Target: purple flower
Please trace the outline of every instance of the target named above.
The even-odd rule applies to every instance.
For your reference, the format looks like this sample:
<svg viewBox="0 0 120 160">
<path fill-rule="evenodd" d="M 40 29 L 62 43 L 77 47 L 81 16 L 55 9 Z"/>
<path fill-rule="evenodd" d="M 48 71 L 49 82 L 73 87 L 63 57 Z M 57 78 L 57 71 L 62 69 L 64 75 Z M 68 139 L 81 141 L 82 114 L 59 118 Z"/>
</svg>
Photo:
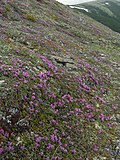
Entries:
<svg viewBox="0 0 120 160">
<path fill-rule="evenodd" d="M 44 77 L 43 76 L 43 73 L 39 73 L 38 76 L 40 78 Z"/>
<path fill-rule="evenodd" d="M 107 103 L 101 98 L 102 97 L 97 96 L 96 95 L 96 99 L 97 99 L 103 104 Z"/>
<path fill-rule="evenodd" d="M 48 137 L 44 137 L 44 140 L 47 141 L 48 141 Z"/>
<path fill-rule="evenodd" d="M 43 88 L 43 85 L 42 84 L 38 84 L 36 85 L 40 88 Z"/>
<path fill-rule="evenodd" d="M 25 149 L 25 146 L 21 146 L 20 149 L 23 150 Z"/>
<path fill-rule="evenodd" d="M 23 72 L 23 76 L 27 78 L 30 77 L 29 73 L 27 72 Z"/>
<path fill-rule="evenodd" d="M 54 145 L 50 144 L 48 144 L 47 149 L 50 150 L 54 148 Z"/>
<path fill-rule="evenodd" d="M 73 148 L 72 153 L 75 154 L 76 152 L 75 148 L 74 150 Z"/>
<path fill-rule="evenodd" d="M 60 145 L 60 149 L 64 152 L 67 153 L 68 151 L 68 150 L 61 146 Z"/>
<path fill-rule="evenodd" d="M 99 117 L 101 120 L 102 121 L 106 120 L 105 119 L 105 115 L 101 113 Z"/>
<path fill-rule="evenodd" d="M 13 151 L 14 149 L 13 145 L 12 147 L 12 142 L 8 142 L 9 147 L 8 145 L 8 151 Z"/>
<path fill-rule="evenodd" d="M 52 135 L 51 136 L 51 141 L 54 142 L 55 142 L 55 138 L 54 134 Z"/>
<path fill-rule="evenodd" d="M 0 131 L 3 135 L 4 134 L 4 130 L 1 128 L 0 127 Z"/>
<path fill-rule="evenodd" d="M 58 130 L 55 130 L 53 135 L 51 135 L 51 141 L 54 142 L 58 142 L 57 131 Z"/>
<path fill-rule="evenodd" d="M 41 141 L 41 137 L 37 137 L 36 140 L 37 144 L 38 143 Z"/>
<path fill-rule="evenodd" d="M 57 121 L 53 119 L 53 121 L 52 119 L 50 123 L 56 125 L 58 125 L 58 122 Z"/>
<path fill-rule="evenodd" d="M 34 106 L 37 107 L 38 105 L 38 103 L 35 103 Z"/>
<path fill-rule="evenodd" d="M 77 108 L 75 108 L 75 111 L 79 113 L 80 112 L 82 112 L 81 109 Z"/>
<path fill-rule="evenodd" d="M 40 145 L 38 143 L 37 142 L 35 146 L 36 146 L 37 149 Z"/>
<path fill-rule="evenodd" d="M 69 140 L 72 138 L 69 136 L 66 138 Z"/>
<path fill-rule="evenodd" d="M 38 87 L 35 85 L 32 87 L 35 89 Z"/>
<path fill-rule="evenodd" d="M 33 105 L 33 101 L 28 102 L 31 104 L 29 105 Z"/>
<path fill-rule="evenodd" d="M 65 136 L 65 132 L 62 132 L 62 136 Z"/>
<path fill-rule="evenodd" d="M 98 132 L 99 134 L 103 133 L 103 130 L 101 128 Z"/>
<path fill-rule="evenodd" d="M 74 145 L 74 142 L 68 142 L 72 145 Z"/>
<path fill-rule="evenodd" d="M 29 82 L 26 80 L 24 80 L 25 85 L 27 83 Z"/>
<path fill-rule="evenodd" d="M 9 147 L 8 145 L 8 150 L 11 151 L 15 150 L 14 149 L 14 147 L 10 145 Z"/>
<path fill-rule="evenodd" d="M 1 146 L 0 149 L 0 156 L 4 151 L 4 150 Z"/>
<path fill-rule="evenodd" d="M 51 104 L 50 107 L 51 105 L 52 109 L 55 109 L 56 108 L 56 104 Z"/>
<path fill-rule="evenodd" d="M 93 118 L 94 117 L 93 113 L 86 113 L 85 116 L 87 120 L 89 120 Z"/>
<path fill-rule="evenodd" d="M 91 107 L 92 106 L 89 105 L 85 106 L 87 109 L 91 109 Z"/>
<path fill-rule="evenodd" d="M 30 98 L 33 100 L 36 98 L 34 95 Z"/>
<path fill-rule="evenodd" d="M 40 111 L 36 110 L 34 111 L 37 113 Z"/>
<path fill-rule="evenodd" d="M 29 108 L 29 110 L 30 112 L 34 112 L 34 108 Z"/>
</svg>

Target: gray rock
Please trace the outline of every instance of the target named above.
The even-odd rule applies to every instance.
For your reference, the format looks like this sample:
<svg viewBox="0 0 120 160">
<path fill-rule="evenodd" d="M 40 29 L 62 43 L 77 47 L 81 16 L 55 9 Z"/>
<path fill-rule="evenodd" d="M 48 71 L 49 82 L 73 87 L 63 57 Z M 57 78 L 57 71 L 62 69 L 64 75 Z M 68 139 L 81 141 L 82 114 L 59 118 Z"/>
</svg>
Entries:
<svg viewBox="0 0 120 160">
<path fill-rule="evenodd" d="M 6 80 L 0 80 L 0 85 L 2 85 L 5 81 Z"/>
<path fill-rule="evenodd" d="M 16 127 L 17 125 L 17 131 L 22 133 L 23 132 L 28 131 L 30 127 L 30 125 L 28 119 L 24 118 L 25 119 L 20 119 L 22 120 L 18 121 Z"/>
</svg>

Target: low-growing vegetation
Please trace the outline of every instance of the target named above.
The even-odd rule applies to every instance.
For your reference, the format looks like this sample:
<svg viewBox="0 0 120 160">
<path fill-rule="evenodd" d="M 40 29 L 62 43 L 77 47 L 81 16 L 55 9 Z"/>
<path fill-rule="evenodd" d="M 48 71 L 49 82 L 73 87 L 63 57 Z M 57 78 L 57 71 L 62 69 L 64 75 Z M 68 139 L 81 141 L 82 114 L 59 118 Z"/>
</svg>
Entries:
<svg viewBox="0 0 120 160">
<path fill-rule="evenodd" d="M 103 26 L 94 21 L 83 14 L 78 15 L 69 8 L 53 0 L 40 1 L 36 0 L 6 1 L 2 0 L 0 3 L 1 8 L 0 9 L 0 95 L 0 155 L 2 160 L 18 159 L 29 160 L 105 160 L 119 159 L 119 145 L 118 132 L 119 128 L 118 124 L 119 118 L 119 82 L 118 78 L 119 70 L 119 34 L 115 33 Z M 4 10 L 7 2 L 10 8 L 11 16 L 5 16 Z M 19 20 L 10 19 L 16 15 Z M 19 10 L 15 10 L 18 6 Z M 28 13 L 26 18 L 25 13 Z"/>
</svg>

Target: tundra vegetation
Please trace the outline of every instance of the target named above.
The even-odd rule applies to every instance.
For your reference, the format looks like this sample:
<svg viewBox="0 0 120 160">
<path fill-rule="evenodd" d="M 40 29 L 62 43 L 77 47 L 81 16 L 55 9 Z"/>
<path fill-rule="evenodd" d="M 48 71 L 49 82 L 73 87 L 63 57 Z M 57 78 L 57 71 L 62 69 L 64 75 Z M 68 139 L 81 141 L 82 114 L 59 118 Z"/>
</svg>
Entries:
<svg viewBox="0 0 120 160">
<path fill-rule="evenodd" d="M 119 117 L 119 63 L 120 35 L 112 31 L 108 28 L 81 13 L 79 14 L 75 13 L 67 6 L 65 6 L 53 0 L 46 0 L 42 1 L 36 0 L 1 0 L 0 3 L 0 155 L 2 160 L 73 160 L 106 160 L 119 159 L 119 127 L 118 123 Z"/>
</svg>

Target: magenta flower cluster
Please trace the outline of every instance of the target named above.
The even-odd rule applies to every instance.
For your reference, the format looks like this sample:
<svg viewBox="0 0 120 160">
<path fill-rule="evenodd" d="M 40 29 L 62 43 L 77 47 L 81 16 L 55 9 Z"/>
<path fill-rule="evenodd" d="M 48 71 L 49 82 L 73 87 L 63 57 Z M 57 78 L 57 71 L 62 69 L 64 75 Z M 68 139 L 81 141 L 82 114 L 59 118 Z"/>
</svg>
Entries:
<svg viewBox="0 0 120 160">
<path fill-rule="evenodd" d="M 38 56 L 40 63 L 39 65 L 44 66 L 45 69 L 40 71 L 34 70 L 31 66 L 31 70 L 28 64 L 19 59 L 12 59 L 11 64 L 5 64 L 2 60 L 1 62 L 0 71 L 3 75 L 11 78 L 13 86 L 13 90 L 20 102 L 22 102 L 19 106 L 20 110 L 25 107 L 25 114 L 22 118 L 28 117 L 31 125 L 29 129 L 32 134 L 27 137 L 30 142 L 29 147 L 33 147 L 35 154 L 47 159 L 53 159 L 60 160 L 68 154 L 74 155 L 78 156 L 84 154 L 84 149 L 85 151 L 87 144 L 91 150 L 89 152 L 96 151 L 94 152 L 99 153 L 100 145 L 98 142 L 102 139 L 102 133 L 104 135 L 106 123 L 109 130 L 112 126 L 111 121 L 111 116 L 106 112 L 107 108 L 106 103 L 104 99 L 104 90 L 101 86 L 101 81 L 103 84 L 101 77 L 96 76 L 98 71 L 95 67 L 92 67 L 79 59 L 76 65 L 80 71 L 82 70 L 84 74 L 80 75 L 73 74 L 69 73 L 67 69 L 62 70 L 54 65 L 48 58 L 39 54 Z M 7 152 L 16 152 L 16 142 L 13 137 L 17 134 L 12 129 L 10 133 L 2 128 L 1 127 L 0 131 L 3 136 L 11 138 L 8 144 L 0 145 L 0 154 L 3 155 Z M 23 140 L 17 147 L 22 148 L 23 151 L 27 150 L 27 147 Z M 89 144 L 84 140 L 88 138 L 84 136 L 88 134 L 88 131 L 92 131 L 89 139 Z M 93 138 L 97 139 L 97 143 L 92 143 L 94 142 Z M 36 129 L 30 130 L 31 126 Z M 92 135 L 95 131 L 96 137 Z M 99 126 L 95 125 L 99 122 Z M 17 121 L 15 125 L 17 125 Z"/>
</svg>

